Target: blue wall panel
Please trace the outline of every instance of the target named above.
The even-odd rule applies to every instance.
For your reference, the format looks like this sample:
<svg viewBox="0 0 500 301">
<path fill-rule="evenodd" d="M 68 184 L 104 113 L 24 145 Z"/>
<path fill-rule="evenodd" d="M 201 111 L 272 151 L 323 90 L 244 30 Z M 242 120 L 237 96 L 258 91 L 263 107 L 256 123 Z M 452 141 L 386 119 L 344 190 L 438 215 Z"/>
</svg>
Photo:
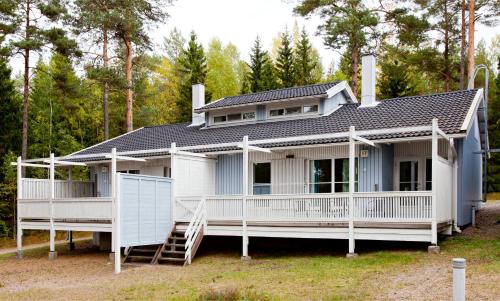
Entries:
<svg viewBox="0 0 500 301">
<path fill-rule="evenodd" d="M 479 132 L 476 119 L 468 135 L 465 139 L 460 139 L 457 144 L 458 162 L 458 170 L 457 209 L 457 221 L 458 227 L 472 223 L 472 217 L 471 212 L 473 203 L 472 201 L 482 199 L 482 155 L 477 153 L 481 150 L 479 138 Z"/>
<path fill-rule="evenodd" d="M 261 121 L 266 120 L 266 106 L 264 105 L 258 105 L 257 107 L 256 118 L 257 116 L 257 121 Z"/>
<path fill-rule="evenodd" d="M 216 195 L 227 195 L 242 194 L 242 169 L 243 159 L 242 154 L 231 154 L 229 155 L 219 155 L 217 160 L 216 167 Z"/>
<path fill-rule="evenodd" d="M 388 191 L 392 190 L 393 172 L 393 158 L 394 154 L 393 150 L 393 146 L 383 145 L 378 148 L 372 147 L 363 147 L 368 150 L 368 157 L 364 158 L 359 158 L 359 191 L 363 192 L 382 191 Z"/>
</svg>

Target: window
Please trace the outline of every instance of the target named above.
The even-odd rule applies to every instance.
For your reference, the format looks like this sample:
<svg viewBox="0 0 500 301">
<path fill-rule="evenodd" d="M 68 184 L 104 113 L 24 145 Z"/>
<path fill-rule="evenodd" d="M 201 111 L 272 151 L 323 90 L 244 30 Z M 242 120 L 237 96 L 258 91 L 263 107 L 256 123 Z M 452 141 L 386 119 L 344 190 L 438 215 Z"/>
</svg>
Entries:
<svg viewBox="0 0 500 301">
<path fill-rule="evenodd" d="M 331 160 L 332 159 L 312 160 L 310 162 L 310 180 L 309 189 L 310 193 L 322 193 L 341 192 L 349 192 L 349 159 L 345 158 L 341 159 L 337 159 Z M 356 157 L 355 162 L 355 191 L 358 191 L 358 160 Z"/>
<path fill-rule="evenodd" d="M 272 109 L 274 110 L 270 110 L 270 113 L 269 111 L 270 116 L 274 117 L 279 116 L 283 116 L 284 114 L 284 109 Z"/>
<path fill-rule="evenodd" d="M 215 116 L 214 119 L 214 123 L 217 123 L 226 122 L 226 116 Z"/>
<path fill-rule="evenodd" d="M 408 161 L 400 161 L 399 166 L 399 191 L 414 191 L 419 190 L 419 185 L 418 181 L 419 177 L 418 166 L 419 161 L 415 160 Z"/>
<path fill-rule="evenodd" d="M 253 194 L 256 195 L 271 194 L 271 163 L 255 163 L 253 167 Z"/>
<path fill-rule="evenodd" d="M 343 158 L 341 159 L 335 159 L 335 172 L 334 192 L 349 192 L 349 158 Z M 358 191 L 358 160 L 359 159 L 355 158 L 355 191 Z"/>
<path fill-rule="evenodd" d="M 313 113 L 318 112 L 318 105 L 305 105 L 303 108 L 303 113 Z"/>
<path fill-rule="evenodd" d="M 425 190 L 429 190 L 428 191 L 432 190 L 432 159 L 428 158 L 427 160 L 426 158 L 426 175 L 425 186 Z"/>
<path fill-rule="evenodd" d="M 245 112 L 247 113 L 243 113 L 243 119 L 246 120 L 251 119 L 255 119 L 255 112 Z"/>
<path fill-rule="evenodd" d="M 116 172 L 121 173 L 136 174 L 140 174 L 140 170 L 120 170 L 122 171 L 118 171 Z"/>
<path fill-rule="evenodd" d="M 290 115 L 303 113 L 302 112 L 302 108 L 300 107 L 289 107 L 291 108 L 286 108 L 286 115 Z"/>
<path fill-rule="evenodd" d="M 164 167 L 163 172 L 163 176 L 165 177 L 169 177 L 170 179 L 171 175 L 171 168 L 169 167 Z"/>
<path fill-rule="evenodd" d="M 332 160 L 327 159 L 325 160 L 314 160 L 310 161 L 310 184 L 309 191 L 312 193 L 329 193 L 333 190 L 331 188 L 332 178 Z"/>
<path fill-rule="evenodd" d="M 239 113 L 235 114 L 231 114 L 227 115 L 227 119 L 229 122 L 233 121 L 237 121 L 241 120 L 241 114 Z"/>
</svg>

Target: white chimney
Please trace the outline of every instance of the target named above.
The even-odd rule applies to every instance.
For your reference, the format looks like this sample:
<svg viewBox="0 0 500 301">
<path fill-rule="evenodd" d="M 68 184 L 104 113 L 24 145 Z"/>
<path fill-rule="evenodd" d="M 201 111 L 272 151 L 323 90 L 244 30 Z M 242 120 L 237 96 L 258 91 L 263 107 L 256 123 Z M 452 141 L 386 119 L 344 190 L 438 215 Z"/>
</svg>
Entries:
<svg viewBox="0 0 500 301">
<path fill-rule="evenodd" d="M 376 59 L 374 55 L 370 54 L 362 57 L 362 84 L 361 106 L 371 106 L 376 105 L 375 96 L 376 98 Z"/>
<path fill-rule="evenodd" d="M 193 110 L 203 107 L 205 104 L 205 86 L 202 84 L 193 84 L 192 87 L 192 126 L 199 125 L 205 123 L 205 113 L 195 113 L 195 111 Z"/>
</svg>

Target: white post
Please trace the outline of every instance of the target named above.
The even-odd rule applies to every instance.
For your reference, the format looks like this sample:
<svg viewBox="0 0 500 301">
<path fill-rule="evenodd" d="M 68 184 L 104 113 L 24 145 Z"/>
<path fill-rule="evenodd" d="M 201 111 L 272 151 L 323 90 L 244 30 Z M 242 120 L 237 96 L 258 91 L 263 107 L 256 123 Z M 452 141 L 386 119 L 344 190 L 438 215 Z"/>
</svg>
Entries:
<svg viewBox="0 0 500 301">
<path fill-rule="evenodd" d="M 453 301 L 465 301 L 465 287 L 466 275 L 465 271 L 466 265 L 466 259 L 462 258 L 455 258 L 452 260 L 453 272 Z"/>
<path fill-rule="evenodd" d="M 349 252 L 346 257 L 354 257 L 357 255 L 355 252 L 354 225 L 354 201 L 355 179 L 355 139 L 354 141 L 355 133 L 355 127 L 351 125 L 349 133 Z"/>
<path fill-rule="evenodd" d="M 433 118 L 432 123 L 432 209 L 431 240 L 431 244 L 437 245 L 437 200 L 438 178 L 437 170 L 438 150 L 438 132 L 437 134 L 438 126 L 438 120 Z"/>
<path fill-rule="evenodd" d="M 22 199 L 22 158 L 19 156 L 17 159 L 17 233 L 16 231 L 17 237 L 17 259 L 21 259 L 23 255 L 22 246 L 22 241 L 23 231 L 21 227 L 21 219 L 19 216 L 19 200 Z"/>
<path fill-rule="evenodd" d="M 55 250 L 55 238 L 56 234 L 54 226 L 54 213 L 53 202 L 55 195 L 55 160 L 54 155 L 52 152 L 50 155 L 49 177 L 50 179 L 50 198 L 49 202 L 50 208 L 50 230 L 49 228 L 50 234 L 49 233 L 50 241 L 50 245 L 49 260 L 53 260 L 57 258 L 57 253 Z"/>
<path fill-rule="evenodd" d="M 242 208 L 242 232 L 243 240 L 242 238 L 243 246 L 243 253 L 242 260 L 249 259 L 248 252 L 248 246 L 249 242 L 247 230 L 247 208 L 246 204 L 248 193 L 248 166 L 249 162 L 248 145 L 248 136 L 244 136 L 243 139 L 243 172 L 242 178 L 243 180 L 242 187 L 243 191 Z"/>
<path fill-rule="evenodd" d="M 116 161 L 116 148 L 112 148 L 111 169 L 111 187 L 112 197 L 114 201 L 114 225 L 112 239 L 114 242 L 114 270 L 115 274 L 119 274 L 121 271 L 121 260 L 120 237 L 120 194 L 119 196 L 120 179 L 117 175 L 116 171 L 117 167 Z"/>
<path fill-rule="evenodd" d="M 175 159 L 177 149 L 176 144 L 174 141 L 172 144 L 171 142 L 170 153 L 171 157 L 170 158 L 170 166 L 171 172 L 170 176 L 172 180 L 171 190 L 171 194 L 172 214 L 173 218 L 172 219 L 172 228 L 175 224 L 177 215 L 176 212 L 176 190 L 175 192 L 176 184 L 175 186 L 177 173 L 176 170 L 176 157 Z"/>
</svg>

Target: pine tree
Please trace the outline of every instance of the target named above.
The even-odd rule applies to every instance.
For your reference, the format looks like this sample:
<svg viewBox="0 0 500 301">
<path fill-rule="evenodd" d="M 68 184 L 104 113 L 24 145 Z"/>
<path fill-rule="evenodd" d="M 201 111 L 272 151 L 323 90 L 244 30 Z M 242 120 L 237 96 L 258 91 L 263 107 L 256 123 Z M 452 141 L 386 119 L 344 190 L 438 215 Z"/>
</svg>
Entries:
<svg viewBox="0 0 500 301">
<path fill-rule="evenodd" d="M 313 61 L 311 54 L 313 49 L 311 45 L 307 34 L 304 27 L 301 33 L 299 39 L 295 48 L 295 63 L 296 83 L 299 85 L 306 85 L 311 84 L 316 82 L 314 78 L 313 72 L 317 65 L 317 62 Z"/>
<path fill-rule="evenodd" d="M 185 122 L 191 120 L 192 108 L 192 84 L 204 84 L 207 74 L 207 61 L 203 47 L 197 40 L 197 35 L 193 32 L 191 32 L 189 41 L 186 49 L 184 49 L 179 60 L 179 70 L 182 78 L 180 86 L 180 96 L 177 105 L 179 111 L 178 118 L 178 122 Z M 210 93 L 207 91 L 204 99 L 210 99 Z"/>
<path fill-rule="evenodd" d="M 379 78 L 379 99 L 385 99 L 415 95 L 415 90 L 409 78 L 407 67 L 400 62 L 400 61 L 389 58 L 383 58 L 385 59 L 380 61 L 381 70 L 381 74 Z"/>
<path fill-rule="evenodd" d="M 250 55 L 250 62 L 249 66 L 250 70 L 248 77 L 248 84 L 251 92 L 256 92 L 263 91 L 271 89 L 275 89 L 277 87 L 276 74 L 275 68 L 271 60 L 267 51 L 263 50 L 259 37 L 257 37 L 252 48 Z"/>
<path fill-rule="evenodd" d="M 80 55 L 76 42 L 68 37 L 62 21 L 67 17 L 67 12 L 64 1 L 54 0 L 4 0 L 0 6 L 0 16 L 1 40 L 3 44 L 1 48 L 1 54 L 9 56 L 22 56 L 24 64 L 23 69 L 23 104 L 22 127 L 22 146 L 21 154 L 24 160 L 27 158 L 28 148 L 28 123 L 29 107 L 30 85 L 30 59 L 33 53 L 40 53 L 49 46 L 56 52 L 66 55 L 75 54 Z"/>
<path fill-rule="evenodd" d="M 278 50 L 278 55 L 276 61 L 276 73 L 280 83 L 280 87 L 291 87 L 295 85 L 295 71 L 294 69 L 295 63 L 291 41 L 290 35 L 285 28 L 285 32 L 281 36 L 281 44 Z"/>
<path fill-rule="evenodd" d="M 18 131 L 21 126 L 21 100 L 15 88 L 14 83 L 11 79 L 11 71 L 4 59 L 0 59 L 0 140 L 0 159 L 8 152 L 11 151 L 18 153 L 20 149 L 21 141 L 20 136 Z M 0 173 L 0 179 L 3 177 Z"/>
</svg>

